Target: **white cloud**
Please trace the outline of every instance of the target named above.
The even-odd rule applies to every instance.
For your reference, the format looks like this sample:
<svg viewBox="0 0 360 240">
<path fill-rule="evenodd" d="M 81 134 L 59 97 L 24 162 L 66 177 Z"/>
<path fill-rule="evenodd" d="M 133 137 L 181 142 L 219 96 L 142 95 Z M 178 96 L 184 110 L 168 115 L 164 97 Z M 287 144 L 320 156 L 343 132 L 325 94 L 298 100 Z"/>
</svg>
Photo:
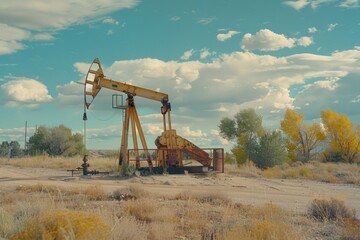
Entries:
<svg viewBox="0 0 360 240">
<path fill-rule="evenodd" d="M 19 28 L 10 26 L 7 24 L 0 23 L 0 55 L 16 53 L 19 50 L 24 49 L 26 46 L 20 42 L 22 41 L 28 41 L 32 40 L 49 41 L 54 39 L 54 37 L 50 34 L 45 32 L 43 33 L 34 33 L 34 34 L 29 31 Z"/>
<path fill-rule="evenodd" d="M 295 40 L 291 38 L 286 38 L 285 35 L 281 34 L 277 34 L 267 29 L 262 29 L 254 35 L 253 35 L 249 33 L 245 34 L 242 40 L 241 47 L 245 50 L 251 50 L 258 49 L 264 51 L 273 51 L 278 50 L 285 47 L 290 48 L 294 47 L 295 43 Z"/>
<path fill-rule="evenodd" d="M 1 31 L 0 38 L 0 55 L 9 54 L 17 52 L 17 51 L 25 48 L 25 45 L 19 43 L 19 41 L 32 38 L 31 37 L 31 33 L 27 31 L 13 27 L 9 26 L 10 25 L 0 23 L 0 33 Z"/>
<path fill-rule="evenodd" d="M 229 142 L 228 140 L 221 137 L 220 135 L 220 131 L 218 130 L 213 129 L 210 131 L 211 135 L 215 136 L 222 145 L 226 145 L 230 143 Z"/>
<path fill-rule="evenodd" d="M 161 135 L 161 134 L 163 131 L 161 124 L 155 123 L 151 124 L 144 124 L 144 126 L 146 129 L 146 133 L 158 136 Z"/>
<path fill-rule="evenodd" d="M 178 89 L 188 90 L 191 89 L 191 82 L 192 82 L 198 79 L 199 75 L 199 69 L 201 64 L 198 62 L 187 62 L 178 67 L 175 73 L 176 73 L 175 84 L 176 82 L 175 88 Z"/>
<path fill-rule="evenodd" d="M 110 138 L 110 139 L 114 138 L 115 139 L 119 139 L 119 136 L 121 136 L 121 129 L 120 125 L 110 125 L 112 126 L 107 126 L 103 128 L 88 128 L 87 131 L 87 138 L 89 139 L 93 139 L 98 141 L 102 141 L 106 140 Z"/>
<path fill-rule="evenodd" d="M 16 41 L 20 40 L 29 39 L 31 35 L 32 34 L 28 31 L 23 30 L 15 27 L 12 27 L 6 24 L 0 23 L 0 31 L 2 34 L 0 35 L 0 39 L 4 41 L 10 41 L 12 40 Z"/>
<path fill-rule="evenodd" d="M 200 130 L 191 130 L 189 126 L 183 126 L 185 127 L 181 127 L 178 131 L 179 132 L 181 136 L 188 137 L 205 137 L 208 135 L 204 133 Z"/>
<path fill-rule="evenodd" d="M 184 52 L 182 56 L 181 57 L 182 60 L 189 60 L 192 55 L 193 55 L 194 51 L 194 49 L 190 49 L 190 50 Z"/>
<path fill-rule="evenodd" d="M 22 78 L 15 78 L 3 84 L 0 87 L 5 97 L 6 106 L 11 107 L 28 107 L 32 108 L 37 107 L 42 103 L 52 102 L 53 98 L 49 95 L 47 87 L 42 83 L 38 81 L 32 79 Z"/>
<path fill-rule="evenodd" d="M 308 27 L 308 32 L 310 33 L 314 33 L 317 32 L 317 28 L 315 27 L 310 27 L 309 29 Z"/>
<path fill-rule="evenodd" d="M 46 41 L 50 41 L 55 39 L 53 35 L 46 33 L 41 33 L 39 34 L 33 34 L 31 40 L 37 40 Z"/>
<path fill-rule="evenodd" d="M 353 103 L 359 103 L 360 101 L 360 95 L 358 95 L 350 101 Z"/>
<path fill-rule="evenodd" d="M 268 29 L 262 29 L 254 35 L 249 33 L 245 34 L 242 40 L 241 44 L 241 48 L 245 50 L 251 50 L 258 49 L 262 51 L 275 51 L 284 48 L 292 48 L 297 45 L 302 46 L 309 46 L 312 42 L 312 38 L 308 37 L 302 37 L 298 39 L 294 38 L 288 38 L 283 34 L 279 34 L 275 33 Z"/>
<path fill-rule="evenodd" d="M 26 47 L 22 44 L 15 41 L 1 41 L 0 39 L 0 55 L 11 54 L 17 52 L 17 51 L 25 48 Z"/>
<path fill-rule="evenodd" d="M 200 59 L 206 59 L 208 57 L 216 54 L 217 53 L 213 51 L 211 52 L 208 50 L 210 49 L 204 48 L 200 50 Z"/>
<path fill-rule="evenodd" d="M 340 78 L 332 78 L 334 79 L 326 80 L 316 81 L 315 83 L 311 84 L 305 86 L 305 88 L 315 87 L 316 88 L 321 88 L 333 91 L 334 90 L 339 86 L 337 82 Z"/>
<path fill-rule="evenodd" d="M 228 31 L 227 33 L 223 34 L 219 34 L 217 35 L 217 39 L 220 41 L 224 41 L 228 39 L 229 39 L 235 35 L 240 33 L 241 32 L 233 31 Z"/>
<path fill-rule="evenodd" d="M 335 24 L 330 24 L 328 25 L 328 29 L 326 30 L 330 31 L 333 31 L 336 26 L 338 26 L 338 23 L 333 23 Z"/>
<path fill-rule="evenodd" d="M 18 141 L 21 146 L 23 147 L 24 145 L 24 139 L 25 129 L 24 127 L 20 127 L 20 128 L 0 129 L 0 141 L 9 141 L 7 142 L 14 141 Z M 34 133 L 35 129 L 36 128 L 30 127 L 29 128 L 28 126 L 27 131 L 28 136 L 30 136 Z"/>
<path fill-rule="evenodd" d="M 199 20 L 198 19 L 198 23 L 205 25 L 209 24 L 215 20 L 215 18 L 213 17 L 211 18 L 203 18 Z"/>
<path fill-rule="evenodd" d="M 116 20 L 112 18 L 105 18 L 102 22 L 107 24 L 118 25 L 119 25 L 119 22 Z"/>
<path fill-rule="evenodd" d="M 14 53 L 26 47 L 23 41 L 35 40 L 46 41 L 50 41 L 54 39 L 53 35 L 58 31 L 64 29 L 74 24 L 80 24 L 99 19 L 99 21 L 101 16 L 120 9 L 134 7 L 138 2 L 138 0 L 124 0 L 120 1 L 114 0 L 79 0 L 75 1 L 67 0 L 62 1 L 52 0 L 45 1 L 31 0 L 26 1 L 18 0 L 2 1 L 0 11 L 0 30 L 3 34 L 0 35 L 0 55 Z M 118 24 L 117 21 L 111 18 L 107 18 L 102 22 L 112 24 Z"/>
<path fill-rule="evenodd" d="M 2 2 L 2 6 L 0 12 L 0 22 L 10 23 L 8 24 L 14 26 L 21 28 L 36 30 L 42 30 L 50 28 L 53 29 L 63 29 L 73 24 L 79 24 L 111 12 L 121 9 L 134 7 L 139 2 L 136 0 L 124 0 L 120 1 L 114 0 L 79 0 L 75 1 L 67 0 L 62 1 L 50 0 L 38 4 L 36 0 L 30 0 L 25 2 L 21 0 L 14 0 L 10 1 Z"/>
<path fill-rule="evenodd" d="M 57 85 L 56 88 L 59 93 L 66 95 L 78 95 L 82 93 L 83 93 L 83 86 L 79 83 L 72 81 L 71 82 L 64 85 Z"/>
<path fill-rule="evenodd" d="M 78 63 L 74 63 L 74 65 L 73 65 L 76 71 L 77 71 L 82 74 L 86 74 L 88 72 L 90 65 L 90 63 L 84 63 L 76 62 Z"/>
<path fill-rule="evenodd" d="M 68 107 L 70 106 L 79 109 L 84 106 L 84 99 L 78 96 L 83 96 L 84 92 L 84 86 L 76 82 L 72 81 L 71 82 L 64 85 L 59 85 L 55 87 L 58 92 L 56 103 L 59 107 L 64 107 L 64 106 Z"/>
<path fill-rule="evenodd" d="M 299 46 L 303 46 L 305 47 L 311 45 L 313 43 L 313 39 L 310 37 L 302 37 L 298 39 L 297 38 L 297 43 Z"/>
<path fill-rule="evenodd" d="M 359 0 L 347 0 L 343 2 L 340 5 L 340 7 L 349 8 L 358 8 L 360 6 L 359 4 Z"/>
<path fill-rule="evenodd" d="M 295 1 L 287 1 L 283 2 L 284 4 L 289 6 L 293 8 L 298 11 L 307 6 L 310 2 L 307 0 L 299 0 Z"/>
<path fill-rule="evenodd" d="M 244 108 L 252 108 L 260 110 L 265 108 L 266 109 L 271 109 L 270 112 L 278 112 L 278 110 L 281 110 L 289 108 L 291 109 L 294 108 L 293 103 L 295 99 L 290 96 L 290 92 L 288 88 L 277 87 L 269 85 L 268 87 L 264 87 L 267 91 L 266 95 L 262 96 L 254 100 L 243 103 L 239 106 L 243 109 Z"/>
<path fill-rule="evenodd" d="M 329 4 L 335 2 L 339 1 L 337 0 L 299 0 L 295 1 L 287 1 L 283 2 L 284 4 L 289 6 L 293 8 L 298 11 L 299 11 L 304 8 L 310 4 L 311 8 L 315 10 L 316 9 L 321 5 Z M 354 4 L 352 2 L 358 0 L 348 0 L 345 2 L 349 2 L 347 1 L 351 2 L 344 5 L 350 5 Z"/>
<path fill-rule="evenodd" d="M 169 19 L 172 21 L 179 21 L 181 18 L 178 16 L 174 16 Z"/>
<path fill-rule="evenodd" d="M 312 0 L 311 5 L 312 8 L 315 9 L 316 9 L 321 5 L 327 4 L 338 1 L 339 0 Z"/>
</svg>

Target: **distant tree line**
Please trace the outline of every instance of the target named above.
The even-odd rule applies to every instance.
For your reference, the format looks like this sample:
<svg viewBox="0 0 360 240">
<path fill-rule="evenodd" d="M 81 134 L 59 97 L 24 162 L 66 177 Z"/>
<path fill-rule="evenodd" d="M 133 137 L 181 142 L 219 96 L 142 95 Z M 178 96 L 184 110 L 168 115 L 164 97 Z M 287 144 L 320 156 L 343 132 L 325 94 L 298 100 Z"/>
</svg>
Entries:
<svg viewBox="0 0 360 240">
<path fill-rule="evenodd" d="M 68 128 L 63 125 L 58 125 L 60 126 L 49 128 L 50 127 L 41 126 L 35 131 L 34 135 L 30 137 L 27 146 L 27 150 L 21 149 L 20 145 L 17 141 L 13 141 L 9 142 L 5 141 L 0 145 L 0 157 L 6 157 L 10 158 L 15 157 L 20 157 L 24 155 L 34 155 L 47 154 L 51 156 L 70 156 L 79 155 L 84 153 L 85 149 L 83 142 L 83 138 L 82 134 L 77 133 L 73 134 L 70 128 Z"/>
<path fill-rule="evenodd" d="M 286 110 L 284 117 L 280 124 L 281 129 L 274 131 L 265 130 L 262 124 L 262 116 L 257 114 L 254 109 L 245 109 L 236 114 L 233 120 L 227 117 L 222 119 L 219 126 L 221 136 L 229 140 L 235 140 L 236 144 L 231 150 L 238 164 L 244 163 L 246 160 L 253 161 L 259 168 L 266 168 L 286 162 L 293 162 L 297 161 L 304 162 L 317 159 L 325 161 L 336 162 L 346 162 L 351 163 L 360 162 L 360 124 L 355 128 L 353 124 L 345 114 L 341 115 L 329 109 L 321 111 L 321 123 L 316 123 L 308 124 L 303 121 L 304 115 L 295 111 L 290 109 Z"/>
<path fill-rule="evenodd" d="M 16 157 L 20 157 L 24 155 L 24 151 L 25 150 L 21 149 L 19 142 L 15 141 L 9 141 L 11 142 L 5 141 L 3 141 L 0 146 L 0 157 L 5 157 L 9 158 Z"/>
</svg>

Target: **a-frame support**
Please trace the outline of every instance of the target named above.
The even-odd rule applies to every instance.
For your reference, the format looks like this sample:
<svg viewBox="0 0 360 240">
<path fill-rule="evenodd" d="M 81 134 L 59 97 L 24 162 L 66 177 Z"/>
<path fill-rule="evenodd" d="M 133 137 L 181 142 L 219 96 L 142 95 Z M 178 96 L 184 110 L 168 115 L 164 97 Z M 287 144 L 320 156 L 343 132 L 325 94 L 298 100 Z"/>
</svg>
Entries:
<svg viewBox="0 0 360 240">
<path fill-rule="evenodd" d="M 137 111 L 135 105 L 134 100 L 132 95 L 128 94 L 126 101 L 125 117 L 123 125 L 121 144 L 120 150 L 119 163 L 120 168 L 124 163 L 129 163 L 128 154 L 128 142 L 129 128 L 131 123 L 132 136 L 133 140 L 133 147 L 135 152 L 136 160 L 136 168 L 139 169 L 140 167 L 140 157 L 138 144 L 137 137 L 137 132 L 140 139 L 147 158 L 148 165 L 151 171 L 153 166 L 152 165 L 151 157 L 150 156 L 145 138 L 140 122 Z"/>
</svg>

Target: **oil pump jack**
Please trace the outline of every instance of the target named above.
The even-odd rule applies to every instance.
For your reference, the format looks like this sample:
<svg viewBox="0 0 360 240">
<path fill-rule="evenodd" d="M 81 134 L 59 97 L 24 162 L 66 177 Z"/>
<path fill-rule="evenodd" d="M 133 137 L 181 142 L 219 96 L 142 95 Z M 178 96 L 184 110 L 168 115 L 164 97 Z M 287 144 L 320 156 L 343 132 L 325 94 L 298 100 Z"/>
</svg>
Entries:
<svg viewBox="0 0 360 240">
<path fill-rule="evenodd" d="M 84 87 L 84 120 L 87 120 L 86 111 L 89 107 L 101 89 L 104 88 L 116 91 L 121 92 L 127 95 L 125 106 L 125 113 L 122 131 L 119 159 L 118 163 L 120 168 L 124 163 L 129 164 L 130 156 L 135 156 L 135 165 L 138 170 L 148 169 L 151 172 L 156 172 L 183 173 L 185 170 L 189 172 L 206 172 L 211 169 L 219 172 L 223 172 L 224 166 L 224 152 L 222 148 L 205 149 L 201 149 L 188 140 L 178 135 L 175 129 L 172 129 L 171 120 L 171 107 L 168 94 L 136 86 L 120 82 L 106 78 L 101 65 L 100 60 L 97 58 L 93 60 L 86 76 Z M 150 154 L 138 115 L 134 99 L 140 97 L 160 102 L 163 125 L 163 132 L 155 141 L 156 148 L 154 154 Z M 128 149 L 128 141 L 130 124 L 134 149 Z M 185 165 L 183 161 L 185 157 L 198 163 L 197 166 L 191 166 Z M 148 163 L 146 168 L 141 166 L 140 155 Z M 139 149 L 137 136 L 138 134 L 143 148 Z"/>
</svg>

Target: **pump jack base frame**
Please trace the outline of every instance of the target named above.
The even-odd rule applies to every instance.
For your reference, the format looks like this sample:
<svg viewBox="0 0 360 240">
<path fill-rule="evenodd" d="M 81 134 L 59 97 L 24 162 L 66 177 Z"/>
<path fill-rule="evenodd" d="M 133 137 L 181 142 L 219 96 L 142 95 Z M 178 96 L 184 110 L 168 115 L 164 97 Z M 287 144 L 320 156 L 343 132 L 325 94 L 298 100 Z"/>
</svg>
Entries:
<svg viewBox="0 0 360 240">
<path fill-rule="evenodd" d="M 186 166 L 182 167 L 168 167 L 165 172 L 164 169 L 161 167 L 153 167 L 151 173 L 150 168 L 146 167 L 144 167 L 137 170 L 140 172 L 140 175 L 161 174 L 167 173 L 170 174 L 184 174 L 188 173 L 193 174 L 205 174 L 210 172 L 214 170 L 213 169 L 212 167 L 204 166 Z"/>
</svg>

